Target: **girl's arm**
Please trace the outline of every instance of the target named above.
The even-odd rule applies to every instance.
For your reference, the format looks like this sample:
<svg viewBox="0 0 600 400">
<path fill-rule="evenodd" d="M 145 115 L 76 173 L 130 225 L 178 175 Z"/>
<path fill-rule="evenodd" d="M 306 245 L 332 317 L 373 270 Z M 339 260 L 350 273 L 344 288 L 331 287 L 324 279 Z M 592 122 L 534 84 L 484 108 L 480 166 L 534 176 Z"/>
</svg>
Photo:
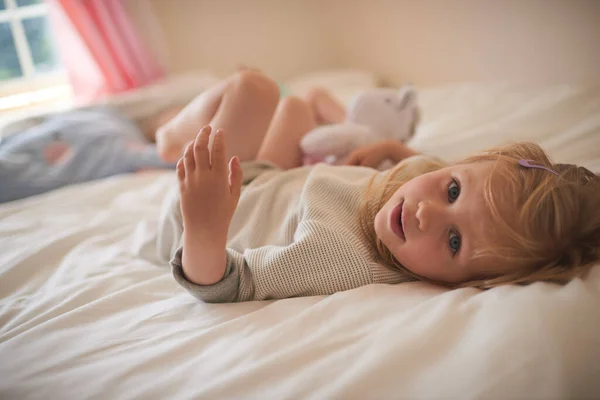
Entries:
<svg viewBox="0 0 600 400">
<path fill-rule="evenodd" d="M 190 282 L 201 285 L 211 285 L 218 282 L 223 278 L 226 268 L 226 248 L 225 243 L 209 240 L 203 240 L 188 229 L 187 234 L 184 229 L 184 234 L 182 258 L 182 263 L 184 274 Z"/>
<path fill-rule="evenodd" d="M 204 127 L 193 142 L 189 144 L 177 165 L 177 172 L 180 188 L 182 218 L 183 216 L 183 241 L 182 268 L 186 277 L 190 282 L 200 285 L 213 285 L 223 278 L 226 268 L 226 245 L 229 226 L 239 200 L 242 182 L 242 171 L 237 157 L 233 157 L 228 164 L 225 158 L 226 153 L 224 135 L 219 129 L 215 134 L 211 153 L 208 149 L 211 127 Z"/>
<path fill-rule="evenodd" d="M 389 152 L 389 157 L 395 164 L 409 157 L 420 154 L 419 152 L 411 148 L 403 143 L 393 140 L 388 142 L 384 142 Z"/>
<path fill-rule="evenodd" d="M 348 165 L 365 166 L 373 168 L 377 168 L 384 160 L 389 159 L 396 163 L 414 155 L 420 154 L 420 153 L 400 142 L 395 140 L 387 140 L 367 145 L 356 149 L 346 157 L 343 164 Z"/>
</svg>

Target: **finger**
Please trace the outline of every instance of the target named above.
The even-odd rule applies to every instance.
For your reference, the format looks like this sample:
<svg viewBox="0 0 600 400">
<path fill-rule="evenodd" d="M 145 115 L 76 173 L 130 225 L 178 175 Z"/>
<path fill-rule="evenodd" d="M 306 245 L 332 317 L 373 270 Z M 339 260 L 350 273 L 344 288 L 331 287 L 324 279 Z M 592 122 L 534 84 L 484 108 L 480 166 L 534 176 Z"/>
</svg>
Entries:
<svg viewBox="0 0 600 400">
<path fill-rule="evenodd" d="M 191 173 L 195 168 L 195 164 L 193 148 L 193 143 L 195 142 L 190 142 L 186 147 L 183 154 L 184 166 L 187 174 Z"/>
<path fill-rule="evenodd" d="M 211 153 L 211 169 L 216 172 L 225 173 L 226 171 L 227 165 L 225 157 L 225 131 L 222 129 L 218 129 L 214 136 L 212 148 Z"/>
<path fill-rule="evenodd" d="M 195 161 L 199 168 L 204 169 L 210 169 L 210 156 L 208 146 L 211 130 L 212 130 L 210 126 L 206 126 L 201 129 L 196 138 L 194 142 L 194 155 Z"/>
<path fill-rule="evenodd" d="M 230 160 L 229 165 L 229 178 L 230 192 L 234 200 L 236 205 L 240 197 L 243 177 L 243 174 L 238 157 L 236 156 Z"/>
<path fill-rule="evenodd" d="M 185 171 L 184 162 L 183 158 L 180 158 L 176 165 L 176 169 L 178 180 L 179 180 L 181 184 L 185 178 Z"/>
<path fill-rule="evenodd" d="M 376 163 L 375 159 L 372 157 L 366 157 L 362 159 L 360 164 L 361 166 L 370 167 L 374 168 Z"/>
<path fill-rule="evenodd" d="M 344 164 L 347 165 L 360 165 L 360 156 L 356 153 L 352 153 L 344 160 Z"/>
</svg>

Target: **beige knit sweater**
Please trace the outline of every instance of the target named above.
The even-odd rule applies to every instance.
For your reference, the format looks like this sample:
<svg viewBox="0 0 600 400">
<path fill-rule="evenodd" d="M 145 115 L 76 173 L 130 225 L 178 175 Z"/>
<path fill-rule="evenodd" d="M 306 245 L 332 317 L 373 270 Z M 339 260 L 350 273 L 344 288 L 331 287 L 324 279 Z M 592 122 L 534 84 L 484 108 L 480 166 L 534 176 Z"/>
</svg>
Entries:
<svg viewBox="0 0 600 400">
<path fill-rule="evenodd" d="M 226 273 L 223 279 L 214 285 L 202 286 L 191 283 L 184 276 L 181 263 L 181 217 L 177 192 L 172 197 L 162 213 L 159 237 L 159 252 L 165 258 L 169 257 L 175 279 L 194 296 L 205 302 L 227 302 L 286 298 L 299 296 L 326 295 L 374 283 L 393 284 L 412 280 L 398 271 L 393 271 L 377 262 L 372 249 L 365 240 L 361 231 L 358 213 L 365 187 L 375 171 L 369 168 L 320 165 L 284 171 L 272 169 L 258 173 L 255 163 L 244 166 L 246 181 L 256 177 L 243 191 L 229 230 Z M 423 173 L 433 168 L 430 159 L 419 156 L 408 159 L 403 163 L 420 164 L 422 168 L 407 168 L 406 173 Z"/>
</svg>

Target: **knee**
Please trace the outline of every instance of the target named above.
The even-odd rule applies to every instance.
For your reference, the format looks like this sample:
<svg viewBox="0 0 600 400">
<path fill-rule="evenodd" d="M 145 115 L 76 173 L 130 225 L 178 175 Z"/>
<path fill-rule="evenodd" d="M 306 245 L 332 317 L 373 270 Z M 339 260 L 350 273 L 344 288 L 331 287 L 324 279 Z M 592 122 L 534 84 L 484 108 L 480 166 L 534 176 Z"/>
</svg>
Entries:
<svg viewBox="0 0 600 400">
<path fill-rule="evenodd" d="M 312 110 L 307 102 L 299 97 L 295 96 L 287 96 L 280 101 L 279 106 L 279 110 L 283 113 L 291 113 L 295 114 L 302 113 L 312 114 Z"/>
<path fill-rule="evenodd" d="M 328 95 L 328 91 L 324 88 L 320 87 L 311 87 L 306 93 L 304 97 L 305 101 L 309 103 L 309 104 L 313 104 L 318 101 L 318 99 Z"/>
<path fill-rule="evenodd" d="M 279 100 L 279 87 L 276 82 L 264 74 L 260 72 L 252 70 L 243 70 L 236 73 L 233 78 L 232 83 L 236 91 L 239 96 L 246 96 L 256 101 L 263 102 L 270 104 L 276 104 Z"/>
</svg>

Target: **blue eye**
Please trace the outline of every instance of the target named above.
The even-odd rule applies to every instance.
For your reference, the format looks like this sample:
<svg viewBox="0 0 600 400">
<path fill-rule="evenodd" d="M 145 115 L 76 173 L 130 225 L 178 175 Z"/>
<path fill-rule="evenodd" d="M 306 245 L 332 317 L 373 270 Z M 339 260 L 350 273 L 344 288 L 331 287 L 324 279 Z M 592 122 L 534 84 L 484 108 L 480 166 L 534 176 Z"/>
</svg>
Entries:
<svg viewBox="0 0 600 400">
<path fill-rule="evenodd" d="M 459 196 L 461 191 L 460 186 L 457 180 L 453 178 L 449 184 L 448 187 L 448 200 L 451 204 L 457 200 Z"/>
<path fill-rule="evenodd" d="M 454 232 L 450 232 L 449 236 L 449 240 L 448 244 L 451 252 L 452 252 L 454 256 L 460 249 L 461 245 L 461 237 Z"/>
</svg>

